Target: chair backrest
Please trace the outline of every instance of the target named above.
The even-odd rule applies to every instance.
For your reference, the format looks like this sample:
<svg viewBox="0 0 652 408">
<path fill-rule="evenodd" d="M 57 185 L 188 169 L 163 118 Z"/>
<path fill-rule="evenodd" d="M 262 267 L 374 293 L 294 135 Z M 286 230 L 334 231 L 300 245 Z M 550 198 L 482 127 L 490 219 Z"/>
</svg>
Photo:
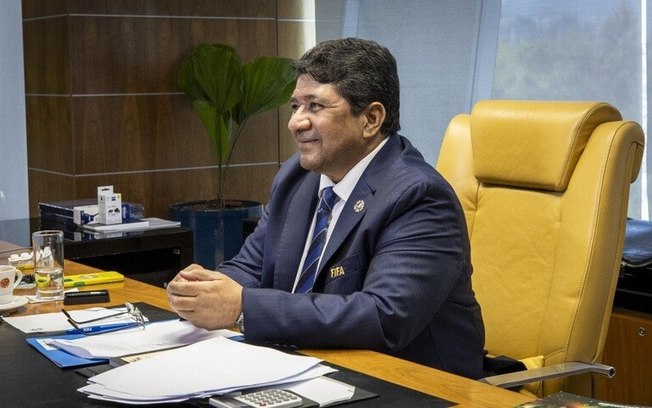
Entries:
<svg viewBox="0 0 652 408">
<path fill-rule="evenodd" d="M 471 244 L 474 289 L 482 309 L 486 330 L 486 349 L 492 355 L 505 355 L 519 359 L 542 356 L 544 365 L 573 361 L 597 362 L 601 360 L 616 285 L 624 238 L 630 184 L 635 180 L 639 171 L 644 145 L 643 131 L 637 123 L 623 120 L 617 109 L 607 103 L 586 102 L 485 100 L 476 104 L 471 113 L 455 116 L 446 131 L 436 168 L 452 184 L 464 208 Z M 591 392 L 591 375 L 546 382 L 542 391 L 545 396 L 561 389 L 586 395 Z"/>
</svg>

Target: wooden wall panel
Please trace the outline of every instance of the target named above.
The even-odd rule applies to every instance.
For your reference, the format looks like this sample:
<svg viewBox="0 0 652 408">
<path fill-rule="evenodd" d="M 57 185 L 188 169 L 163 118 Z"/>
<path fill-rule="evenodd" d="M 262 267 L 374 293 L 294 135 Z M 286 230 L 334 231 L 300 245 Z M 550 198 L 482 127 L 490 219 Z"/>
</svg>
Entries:
<svg viewBox="0 0 652 408">
<path fill-rule="evenodd" d="M 23 19 L 29 19 L 47 16 L 60 15 L 65 14 L 69 12 L 69 0 L 50 0 L 46 1 L 40 0 L 22 0 L 22 13 Z"/>
<path fill-rule="evenodd" d="M 237 49 L 244 63 L 260 55 L 276 55 L 276 35 L 261 36 L 249 35 L 243 37 L 242 33 L 275 32 L 275 20 L 243 20 L 171 18 L 113 17 L 71 17 L 72 37 L 76 39 L 71 45 L 71 61 L 76 70 L 73 79 L 73 94 L 141 93 L 180 92 L 177 82 L 177 75 L 184 57 L 189 54 L 196 45 L 202 42 L 230 44 Z"/>
<path fill-rule="evenodd" d="M 136 171 L 213 166 L 217 164 L 213 144 L 185 95 L 130 95 L 126 96 L 103 96 L 78 97 L 73 99 L 73 112 L 75 151 L 75 174 Z M 246 123 L 233 155 L 232 164 L 278 162 L 277 112 L 269 112 L 254 117 Z"/>
<path fill-rule="evenodd" d="M 70 94 L 70 81 L 68 39 L 68 18 L 59 16 L 40 20 L 25 21 L 23 26 L 25 80 L 25 87 L 26 93 L 47 94 Z"/>
<path fill-rule="evenodd" d="M 30 200 L 30 213 L 34 216 L 38 216 L 38 201 L 61 201 L 74 199 L 74 194 L 71 199 L 71 194 L 75 189 L 75 181 L 73 176 L 55 173 L 44 172 L 39 170 L 28 169 L 28 190 L 30 198 L 36 196 L 41 198 L 37 201 Z"/>
<path fill-rule="evenodd" d="M 278 3 L 278 33 L 279 55 L 288 58 L 295 59 L 299 58 L 309 49 L 315 45 L 316 38 L 315 15 L 314 5 L 312 1 L 280 0 Z M 287 124 L 290 118 L 290 109 L 289 104 L 279 110 L 279 159 L 282 163 L 298 151 L 294 138 L 287 128 Z"/>
<path fill-rule="evenodd" d="M 94 197 L 98 185 L 113 184 L 124 200 L 143 203 L 149 216 L 167 217 L 169 203 L 215 197 L 218 172 L 212 146 L 188 99 L 177 87 L 177 73 L 184 57 L 200 42 L 218 42 L 233 45 L 245 63 L 261 55 L 299 56 L 308 48 L 302 26 L 314 31 L 314 22 L 289 21 L 302 13 L 312 1 L 278 0 L 243 1 L 239 0 L 55 0 L 51 1 L 23 0 L 24 36 L 30 183 L 30 211 L 35 216 L 38 201 Z M 270 112 L 250 119 L 233 154 L 233 166 L 227 186 L 227 197 L 266 202 L 277 165 L 296 149 L 287 129 L 288 108 L 284 107 L 278 112 Z"/>
<path fill-rule="evenodd" d="M 74 98 L 73 108 L 76 174 L 100 173 L 134 171 L 144 171 L 195 166 L 202 167 L 214 164 L 210 140 L 206 135 L 187 98 L 183 95 L 164 95 L 94 96 Z"/>
<path fill-rule="evenodd" d="M 207 17 L 211 16 L 232 17 L 275 17 L 275 0 L 156 0 L 70 0 L 70 13 L 127 14 Z"/>
<path fill-rule="evenodd" d="M 91 197 L 95 195 L 97 185 L 113 184 L 116 191 L 121 193 L 125 201 L 135 202 L 143 204 L 146 214 L 167 218 L 169 205 L 178 202 L 201 200 L 215 198 L 217 190 L 217 169 L 191 169 L 193 170 L 165 171 L 104 176 L 100 175 L 95 176 L 79 177 L 76 181 L 80 197 Z M 272 165 L 234 168 L 227 183 L 229 193 L 226 198 L 246 199 L 262 202 L 266 201 L 273 178 L 277 171 L 277 167 Z"/>
<path fill-rule="evenodd" d="M 253 200 L 265 203 L 268 197 L 273 179 L 279 169 L 276 165 L 264 165 L 241 167 L 233 168 L 227 181 L 226 189 L 231 193 L 225 194 L 226 198 Z"/>
<path fill-rule="evenodd" d="M 145 15 L 195 16 L 203 17 L 208 16 L 237 17 L 275 17 L 275 0 L 190 0 L 45 0 L 22 0 L 23 18 L 31 18 L 71 13 L 128 15 L 132 14 Z"/>
<path fill-rule="evenodd" d="M 278 140 L 279 136 L 277 131 L 278 125 L 278 111 L 271 111 L 252 117 L 244 126 L 243 131 L 233 153 L 233 157 L 232 164 L 259 163 L 266 163 L 273 162 L 278 163 Z"/>
<path fill-rule="evenodd" d="M 282 114 L 279 126 L 279 160 L 281 163 L 286 161 L 293 155 L 298 152 L 298 147 L 295 139 L 288 129 L 287 126 L 290 116 L 289 110 Z"/>
<path fill-rule="evenodd" d="M 26 124 L 28 137 L 27 142 L 27 149 L 29 160 L 29 167 L 52 172 L 64 173 L 68 175 L 74 175 L 73 160 L 73 147 L 71 131 L 71 106 L 69 97 L 45 96 L 28 96 L 26 98 L 26 114 L 29 119 Z"/>
</svg>

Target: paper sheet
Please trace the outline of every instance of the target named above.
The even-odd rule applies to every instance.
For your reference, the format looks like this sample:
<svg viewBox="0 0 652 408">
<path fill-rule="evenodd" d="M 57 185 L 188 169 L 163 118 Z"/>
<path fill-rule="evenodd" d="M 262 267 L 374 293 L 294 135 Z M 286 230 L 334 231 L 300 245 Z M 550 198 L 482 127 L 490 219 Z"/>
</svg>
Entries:
<svg viewBox="0 0 652 408">
<path fill-rule="evenodd" d="M 50 344 L 78 357 L 87 358 L 109 358 L 182 346 L 215 337 L 239 335 L 239 333 L 227 330 L 210 331 L 193 326 L 189 321 L 173 320 L 147 324 L 145 329 L 137 328 L 96 335 L 87 336 L 72 340 L 54 339 Z"/>
<path fill-rule="evenodd" d="M 48 313 L 24 316 L 3 318 L 6 322 L 25 333 L 32 334 L 39 333 L 60 332 L 74 328 L 67 320 L 67 316 L 60 312 Z M 109 309 L 101 307 L 87 308 L 89 309 L 70 311 L 72 318 L 78 321 L 83 321 L 126 311 L 126 308 L 115 308 Z M 102 320 L 100 324 L 108 324 L 126 322 L 131 321 L 127 314 L 114 318 Z M 93 325 L 88 324 L 81 327 Z"/>
</svg>

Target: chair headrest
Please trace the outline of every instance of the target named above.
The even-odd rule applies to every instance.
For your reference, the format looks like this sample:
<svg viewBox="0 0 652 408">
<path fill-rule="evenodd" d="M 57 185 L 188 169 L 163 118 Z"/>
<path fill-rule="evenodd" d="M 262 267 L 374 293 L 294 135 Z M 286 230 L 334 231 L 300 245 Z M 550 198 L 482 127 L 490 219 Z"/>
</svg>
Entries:
<svg viewBox="0 0 652 408">
<path fill-rule="evenodd" d="M 622 120 L 621 115 L 615 107 L 603 102 L 527 101 L 501 100 L 488 100 L 477 102 L 471 113 L 471 133 L 475 176 L 480 182 L 561 192 L 566 190 L 573 171 L 593 131 L 602 123 Z"/>
</svg>

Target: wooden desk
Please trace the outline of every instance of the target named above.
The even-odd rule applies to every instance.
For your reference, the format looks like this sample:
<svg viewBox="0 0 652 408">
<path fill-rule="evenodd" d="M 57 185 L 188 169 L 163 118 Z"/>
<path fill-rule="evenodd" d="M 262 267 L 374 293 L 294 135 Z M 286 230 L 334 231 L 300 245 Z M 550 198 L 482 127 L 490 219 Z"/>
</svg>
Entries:
<svg viewBox="0 0 652 408">
<path fill-rule="evenodd" d="M 400 359 L 379 353 L 365 350 L 306 350 L 302 353 L 320 358 L 332 363 L 431 395 L 455 402 L 463 407 L 508 407 L 532 400 L 526 396 Z M 118 305 L 128 302 L 145 302 L 164 309 L 170 310 L 164 289 L 127 278 L 124 282 L 100 285 L 93 285 L 93 288 L 102 288 L 109 289 L 112 301 L 101 306 Z M 53 303 L 27 304 L 12 316 L 39 313 L 58 312 L 62 307 L 62 301 Z M 65 274 L 86 273 L 99 270 L 69 261 L 65 261 Z M 89 305 L 78 305 L 65 307 L 68 309 L 85 308 Z"/>
</svg>

